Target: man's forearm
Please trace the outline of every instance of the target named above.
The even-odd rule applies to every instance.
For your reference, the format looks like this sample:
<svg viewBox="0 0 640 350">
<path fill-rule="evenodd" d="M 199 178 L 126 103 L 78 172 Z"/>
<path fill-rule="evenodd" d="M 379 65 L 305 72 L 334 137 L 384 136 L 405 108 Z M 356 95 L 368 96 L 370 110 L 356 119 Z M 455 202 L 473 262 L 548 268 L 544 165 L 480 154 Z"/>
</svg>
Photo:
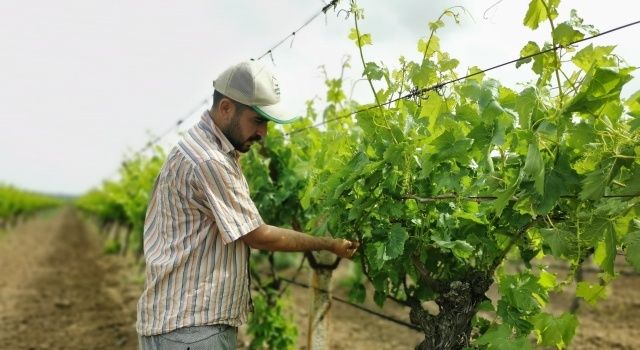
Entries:
<svg viewBox="0 0 640 350">
<path fill-rule="evenodd" d="M 282 251 L 299 252 L 323 250 L 334 251 L 335 240 L 327 237 L 317 237 L 292 230 L 268 225 L 262 225 L 243 238 L 246 243 L 253 248 L 262 250 L 273 251 Z"/>
</svg>

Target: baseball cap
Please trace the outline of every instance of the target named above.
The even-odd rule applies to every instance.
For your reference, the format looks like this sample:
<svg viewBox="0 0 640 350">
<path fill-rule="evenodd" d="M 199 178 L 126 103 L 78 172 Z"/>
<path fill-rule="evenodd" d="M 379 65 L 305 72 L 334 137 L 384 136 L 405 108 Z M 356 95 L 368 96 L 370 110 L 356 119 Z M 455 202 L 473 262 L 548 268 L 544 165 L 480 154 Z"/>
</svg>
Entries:
<svg viewBox="0 0 640 350">
<path fill-rule="evenodd" d="M 245 61 L 232 66 L 221 73 L 213 83 L 214 88 L 224 96 L 251 107 L 260 115 L 265 118 L 280 124 L 291 123 L 300 117 L 287 112 L 280 102 L 280 89 L 277 81 L 274 75 L 267 67 L 256 61 Z"/>
</svg>

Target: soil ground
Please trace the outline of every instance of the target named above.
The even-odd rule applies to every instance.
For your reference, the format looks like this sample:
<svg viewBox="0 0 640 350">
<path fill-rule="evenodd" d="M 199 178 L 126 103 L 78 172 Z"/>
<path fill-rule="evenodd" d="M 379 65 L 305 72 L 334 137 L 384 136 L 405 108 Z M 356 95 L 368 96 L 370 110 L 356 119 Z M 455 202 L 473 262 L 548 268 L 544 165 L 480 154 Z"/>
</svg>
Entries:
<svg viewBox="0 0 640 350">
<path fill-rule="evenodd" d="M 103 238 L 92 225 L 82 220 L 73 209 L 66 208 L 23 222 L 0 234 L 0 349 L 137 349 L 137 338 L 134 327 L 136 302 L 142 287 L 139 267 L 126 258 L 102 254 Z M 624 274 L 615 281 L 606 300 L 593 307 L 583 303 L 578 311 L 581 325 L 570 349 L 640 349 L 640 276 L 636 274 Z M 331 307 L 332 337 L 331 349 L 412 349 L 421 338 L 420 333 L 369 314 L 342 303 L 336 302 Z M 294 318 L 299 326 L 299 348 L 306 348 L 307 307 L 310 297 L 308 289 L 292 285 L 289 289 Z M 407 321 L 408 310 L 389 302 L 382 310 L 367 302 L 366 307 Z M 552 308 L 556 310 L 566 309 L 572 300 L 572 296 L 564 294 L 553 297 Z M 244 349 L 249 344 L 244 329 L 240 328 L 239 347 Z M 338 281 L 349 267 L 343 265 L 335 274 Z M 337 283 L 335 296 L 345 297 L 345 290 Z M 307 284 L 308 272 L 303 272 L 297 279 Z M 595 279 L 593 272 L 585 279 Z"/>
<path fill-rule="evenodd" d="M 70 207 L 20 224 L 7 232 L 0 239 L 0 348 L 16 350 L 21 349 L 79 350 L 96 349 L 136 349 L 137 339 L 134 328 L 136 301 L 140 286 L 130 283 L 127 277 L 127 267 L 121 257 L 102 255 L 101 238 L 79 219 L 77 214 Z"/>
</svg>

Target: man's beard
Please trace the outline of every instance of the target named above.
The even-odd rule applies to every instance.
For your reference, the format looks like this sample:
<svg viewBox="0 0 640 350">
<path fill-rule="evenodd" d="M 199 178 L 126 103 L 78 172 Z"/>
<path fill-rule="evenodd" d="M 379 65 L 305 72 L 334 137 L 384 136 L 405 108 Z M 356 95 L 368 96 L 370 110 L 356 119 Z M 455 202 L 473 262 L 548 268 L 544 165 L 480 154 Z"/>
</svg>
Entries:
<svg viewBox="0 0 640 350">
<path fill-rule="evenodd" d="M 242 135 L 240 135 L 240 127 L 239 125 L 241 116 L 240 115 L 242 111 L 236 111 L 233 117 L 228 126 L 225 130 L 222 130 L 223 133 L 236 150 L 242 153 L 245 153 L 249 151 L 253 141 L 260 141 L 261 137 L 258 135 L 253 136 L 247 139 L 243 139 Z"/>
</svg>

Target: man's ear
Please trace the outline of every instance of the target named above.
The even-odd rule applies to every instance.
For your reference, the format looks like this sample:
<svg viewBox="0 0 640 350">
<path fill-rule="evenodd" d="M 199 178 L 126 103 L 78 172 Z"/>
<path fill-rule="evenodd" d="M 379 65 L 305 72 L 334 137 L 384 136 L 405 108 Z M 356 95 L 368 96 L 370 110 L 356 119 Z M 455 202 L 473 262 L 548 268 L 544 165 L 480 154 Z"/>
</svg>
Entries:
<svg viewBox="0 0 640 350">
<path fill-rule="evenodd" d="M 225 122 L 225 123 L 229 121 L 233 116 L 234 115 L 236 106 L 234 102 L 229 99 L 225 97 L 223 97 L 218 104 L 217 113 L 221 120 Z"/>
</svg>

